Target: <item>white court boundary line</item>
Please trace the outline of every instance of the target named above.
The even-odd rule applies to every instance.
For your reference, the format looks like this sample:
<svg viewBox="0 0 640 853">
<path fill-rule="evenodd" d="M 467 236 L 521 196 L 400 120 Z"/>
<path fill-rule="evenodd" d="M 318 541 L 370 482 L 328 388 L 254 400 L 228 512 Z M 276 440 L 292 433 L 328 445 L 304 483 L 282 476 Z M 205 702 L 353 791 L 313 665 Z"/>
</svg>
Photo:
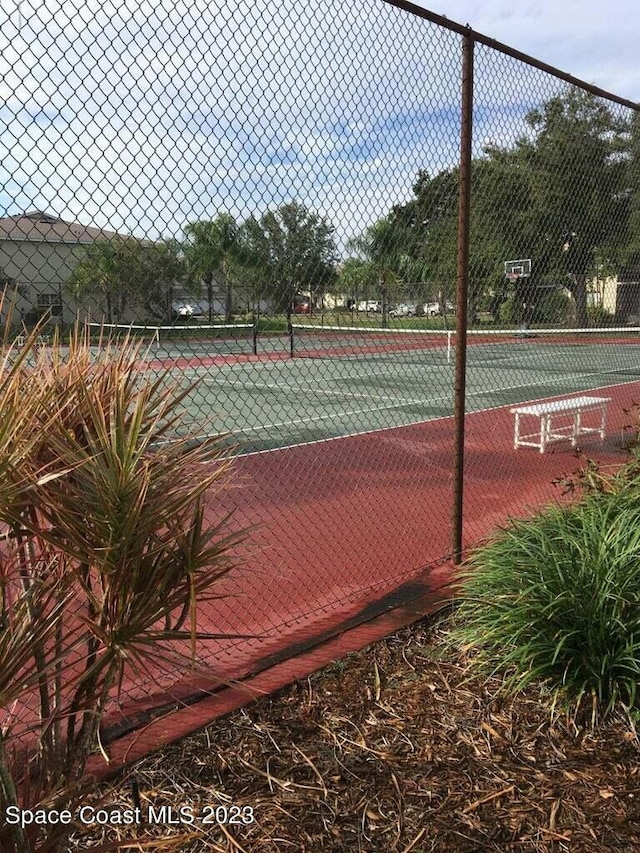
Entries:
<svg viewBox="0 0 640 853">
<path fill-rule="evenodd" d="M 371 408 L 360 410 L 344 411 L 285 421 L 266 424 L 255 427 L 247 427 L 236 430 L 237 433 L 256 432 L 273 428 L 328 419 L 338 419 L 344 416 L 356 415 L 401 408 L 406 405 L 435 403 L 450 399 L 453 403 L 453 388 L 450 394 L 437 396 L 411 402 L 399 402 L 385 406 Z M 515 390 L 521 388 L 530 387 L 530 383 L 522 383 L 508 386 L 503 386 L 498 389 L 472 391 L 466 394 L 466 398 L 472 398 L 488 393 L 497 393 L 509 390 Z M 560 377 L 547 384 L 561 383 L 564 379 Z M 580 374 L 585 377 L 600 375 L 599 373 Z M 429 422 L 423 419 L 414 423 L 424 423 Z M 352 435 L 364 434 L 361 432 Z M 498 406 L 494 408 L 501 408 L 504 406 Z M 365 429 L 364 433 L 370 432 Z M 632 383 L 620 383 L 624 384 L 634 384 Z M 386 427 L 391 429 L 396 427 Z"/>
<path fill-rule="evenodd" d="M 235 460 L 256 455 L 260 455 L 310 446 L 318 444 L 367 435 L 371 435 L 381 432 L 386 432 L 427 423 L 435 423 L 439 421 L 452 419 L 454 414 L 449 414 L 427 419 L 420 419 L 399 425 L 379 427 L 345 434 L 289 444 L 277 447 L 258 450 L 226 456 L 221 456 L 216 461 Z M 508 403 L 467 411 L 466 416 L 504 409 L 514 404 Z M 637 384 L 638 380 L 605 385 L 601 385 L 590 389 L 594 391 L 622 387 L 633 384 Z M 546 401 L 563 394 L 552 394 L 545 397 L 535 398 L 526 402 L 535 403 Z M 194 437 L 195 439 L 213 437 L 220 435 L 220 431 Z M 468 396 L 476 396 L 483 392 L 476 392 Z M 495 391 L 510 390 L 507 388 L 500 388 Z M 211 464 L 209 461 L 199 464 Z M 529 386 L 513 386 L 513 388 Z M 578 393 L 566 391 L 562 393 Z"/>
<path fill-rule="evenodd" d="M 203 384 L 212 385 L 229 386 L 234 387 L 238 386 L 248 391 L 264 388 L 271 390 L 286 390 L 291 391 L 295 394 L 303 392 L 354 399 L 377 400 L 386 400 L 397 401 L 402 398 L 377 394 L 373 392 L 369 394 L 318 388 L 287 385 L 280 383 L 255 382 L 251 383 L 244 383 L 239 381 L 225 380 L 211 380 L 203 379 Z M 406 404 L 417 403 L 423 403 L 426 401 L 419 399 L 414 400 L 405 400 Z"/>
<path fill-rule="evenodd" d="M 452 365 L 445 361 L 435 364 L 412 364 L 408 373 L 406 365 L 394 360 L 386 363 L 385 375 L 389 375 L 392 371 L 401 372 L 411 378 L 417 378 L 417 374 L 444 370 L 449 371 Z M 505 353 L 504 355 L 478 359 L 468 358 L 467 365 L 469 370 L 482 367 L 500 368 L 510 361 L 522 362 L 522 353 L 512 354 Z M 299 359 L 295 360 L 287 359 L 259 362 L 260 369 L 271 373 L 276 369 L 289 369 L 293 366 L 302 370 L 302 362 L 327 362 L 322 359 Z M 206 385 L 222 384 L 228 380 L 221 381 L 202 375 L 201 371 L 211 372 L 208 366 L 196 365 L 181 369 L 185 373 L 194 373 Z M 221 374 L 238 372 L 245 373 L 249 370 L 253 370 L 257 365 L 253 363 L 232 363 L 220 365 L 219 370 Z M 338 377 L 356 381 L 371 379 L 371 371 L 361 373 L 338 373 Z M 568 345 L 553 354 L 555 358 L 562 357 L 573 352 L 573 347 Z M 522 364 L 509 369 L 533 370 L 537 368 L 536 364 L 530 365 Z M 588 374 L 571 374 L 576 376 L 604 374 L 615 372 L 610 370 L 598 370 Z M 347 361 L 351 361 L 351 357 L 342 357 L 330 360 L 336 363 Z M 532 360 L 536 358 L 536 351 L 530 353 Z M 243 386 L 249 388 L 254 386 L 247 383 Z M 330 376 L 324 381 L 328 381 L 336 377 Z"/>
</svg>

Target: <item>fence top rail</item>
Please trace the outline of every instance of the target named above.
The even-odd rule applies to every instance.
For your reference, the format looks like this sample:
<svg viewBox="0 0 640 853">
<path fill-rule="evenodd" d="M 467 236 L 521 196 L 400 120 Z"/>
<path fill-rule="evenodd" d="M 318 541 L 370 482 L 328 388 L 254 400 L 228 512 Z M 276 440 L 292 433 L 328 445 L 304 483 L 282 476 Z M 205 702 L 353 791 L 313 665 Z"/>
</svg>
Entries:
<svg viewBox="0 0 640 853">
<path fill-rule="evenodd" d="M 534 57 L 498 41 L 474 30 L 470 26 L 461 24 L 423 8 L 405 0 L 382 0 L 387 4 L 429 21 L 437 25 L 465 36 L 469 36 L 475 41 L 550 74 L 597 96 L 627 107 L 635 111 L 640 111 L 640 102 L 635 102 L 617 95 L 580 79 Z"/>
</svg>

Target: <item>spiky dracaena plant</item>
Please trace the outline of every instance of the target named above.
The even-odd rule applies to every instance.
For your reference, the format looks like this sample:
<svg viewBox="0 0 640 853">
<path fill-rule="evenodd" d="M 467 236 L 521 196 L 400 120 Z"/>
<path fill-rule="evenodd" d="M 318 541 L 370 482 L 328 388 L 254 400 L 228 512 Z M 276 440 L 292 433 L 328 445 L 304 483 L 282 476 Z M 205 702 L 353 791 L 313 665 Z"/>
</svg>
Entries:
<svg viewBox="0 0 640 853">
<path fill-rule="evenodd" d="M 195 658 L 198 604 L 218 595 L 217 582 L 231 570 L 231 551 L 242 535 L 229 529 L 227 516 L 207 525 L 204 520 L 204 501 L 227 482 L 230 462 L 222 461 L 219 438 L 195 445 L 187 438 L 173 439 L 185 394 L 167 375 L 152 377 L 142 370 L 140 345 L 130 341 L 93 350 L 86 332 L 77 328 L 66 346 L 55 340 L 51 349 L 37 353 L 28 346 L 6 370 L 0 404 L 0 474 L 3 488 L 0 516 L 6 530 L 2 585 L 8 627 L 0 636 L 0 654 L 10 662 L 0 683 L 5 739 L 0 744 L 0 796 L 5 804 L 17 801 L 19 783 L 35 797 L 50 800 L 80 780 L 88 757 L 99 745 L 99 731 L 104 712 L 121 683 L 125 667 L 131 675 L 144 675 L 148 663 L 177 659 L 171 652 L 177 641 L 189 641 Z M 28 767 L 11 766 L 8 748 L 12 730 L 9 705 L 35 684 L 39 719 L 38 751 Z M 10 838 L 16 850 L 45 849 L 24 845 L 32 841 L 15 833 Z"/>
</svg>

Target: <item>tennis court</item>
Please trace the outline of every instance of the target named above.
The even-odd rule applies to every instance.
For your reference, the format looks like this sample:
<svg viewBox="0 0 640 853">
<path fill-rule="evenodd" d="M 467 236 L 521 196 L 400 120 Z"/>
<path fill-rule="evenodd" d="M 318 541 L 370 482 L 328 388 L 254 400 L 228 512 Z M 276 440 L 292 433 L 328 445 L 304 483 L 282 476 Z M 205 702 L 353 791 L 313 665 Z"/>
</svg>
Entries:
<svg viewBox="0 0 640 853">
<path fill-rule="evenodd" d="M 187 397 L 182 428 L 202 436 L 225 431 L 241 453 L 264 451 L 426 422 L 453 415 L 454 332 L 417 332 L 406 330 L 355 329 L 296 326 L 292 335 L 253 338 L 252 327 L 246 326 L 236 335 L 207 342 L 193 340 L 160 340 L 150 352 L 151 367 L 168 369 L 185 386 L 197 380 L 199 384 Z M 489 330 L 469 332 L 467 347 L 467 412 L 476 412 L 534 400 L 640 381 L 640 329 L 549 330 L 532 332 Z"/>
<path fill-rule="evenodd" d="M 257 355 L 236 340 L 218 341 L 213 353 L 203 340 L 194 356 L 193 342 L 159 341 L 146 355 L 147 367 L 185 385 L 200 380 L 185 402 L 184 431 L 229 431 L 239 450 L 231 487 L 211 496 L 205 512 L 213 522 L 228 514 L 231 527 L 250 532 L 235 552 L 236 566 L 216 590 L 222 597 L 202 603 L 198 611 L 198 630 L 229 636 L 201 642 L 199 658 L 209 671 L 179 677 L 159 666 L 148 670 L 154 686 L 125 679 L 126 707 L 113 707 L 105 722 L 117 732 L 123 716 L 144 720 L 149 708 L 193 702 L 204 691 L 215 689 L 219 678 L 239 678 L 290 657 L 353 624 L 363 624 L 385 610 L 419 600 L 442 601 L 449 596 L 453 573 L 448 564 L 454 434 L 452 417 L 454 369 L 448 334 L 418 338 L 392 333 L 314 331 L 294 330 L 292 358 L 290 336 L 261 336 Z M 574 471 L 578 464 L 568 442 L 554 445 L 543 455 L 525 448 L 514 452 L 512 404 L 601 388 L 610 402 L 606 441 L 590 437 L 584 450 L 601 461 L 619 463 L 624 410 L 640 392 L 640 341 L 637 330 L 608 331 L 587 335 L 559 332 L 543 336 L 515 334 L 470 336 L 468 347 L 464 546 L 477 543 L 511 515 L 523 515 L 560 494 L 553 483 Z"/>
<path fill-rule="evenodd" d="M 355 623 L 362 624 L 392 606 L 421 600 L 442 601 L 449 596 L 453 573 L 445 558 L 449 553 L 454 432 L 452 415 L 454 369 L 445 338 L 421 347 L 391 341 L 394 337 L 319 332 L 304 346 L 303 335 L 294 332 L 294 358 L 287 337 L 260 338 L 258 356 L 217 355 L 198 368 L 178 351 L 152 362 L 153 367 L 182 365 L 173 372 L 182 381 L 202 380 L 187 404 L 187 414 L 197 425 L 204 406 L 241 446 L 234 468 L 234 485 L 207 508 L 213 520 L 222 511 L 232 513 L 233 525 L 251 532 L 237 553 L 238 564 L 219 590 L 228 596 L 208 603 L 198 612 L 201 630 L 224 629 L 245 638 L 205 642 L 201 658 L 219 674 L 240 678 L 273 662 L 286 659 Z M 590 338 L 566 334 L 542 339 L 509 333 L 508 338 L 470 338 L 468 351 L 464 537 L 465 547 L 483 540 L 511 515 L 523 515 L 561 495 L 554 483 L 571 474 L 579 465 L 568 441 L 553 446 L 543 455 L 529 449 L 513 450 L 512 404 L 598 389 L 610 400 L 606 438 L 589 437 L 583 450 L 603 464 L 620 463 L 625 409 L 639 395 L 640 355 L 637 332 L 608 333 Z M 140 687 L 141 704 L 161 704 L 202 686 L 187 679 L 176 685 L 157 672 L 157 697 Z"/>
</svg>

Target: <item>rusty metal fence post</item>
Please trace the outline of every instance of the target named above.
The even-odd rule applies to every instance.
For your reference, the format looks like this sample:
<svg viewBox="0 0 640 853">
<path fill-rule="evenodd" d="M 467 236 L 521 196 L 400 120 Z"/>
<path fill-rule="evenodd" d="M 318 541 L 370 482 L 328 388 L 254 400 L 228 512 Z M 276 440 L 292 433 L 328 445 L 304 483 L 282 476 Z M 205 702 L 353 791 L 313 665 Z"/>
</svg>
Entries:
<svg viewBox="0 0 640 853">
<path fill-rule="evenodd" d="M 453 561 L 457 564 L 461 561 L 462 549 L 464 471 L 466 359 L 466 343 L 469 259 L 469 240 L 472 142 L 473 134 L 473 79 L 474 39 L 470 34 L 464 34 L 462 48 L 463 59 L 461 81 L 461 118 L 457 261 L 457 287 L 455 383 L 454 388 L 454 421 L 455 441 L 451 544 Z"/>
</svg>

